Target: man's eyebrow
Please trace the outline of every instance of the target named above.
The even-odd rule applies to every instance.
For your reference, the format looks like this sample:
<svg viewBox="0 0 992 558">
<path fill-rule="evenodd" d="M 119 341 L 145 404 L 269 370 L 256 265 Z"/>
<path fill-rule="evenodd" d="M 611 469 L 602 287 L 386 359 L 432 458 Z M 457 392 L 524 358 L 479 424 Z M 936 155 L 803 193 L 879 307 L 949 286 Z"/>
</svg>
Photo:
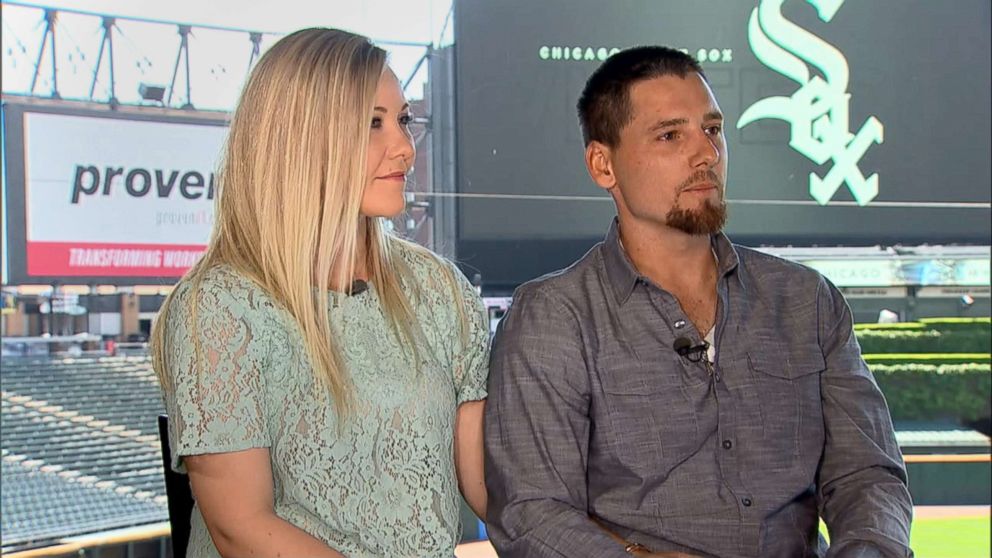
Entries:
<svg viewBox="0 0 992 558">
<path fill-rule="evenodd" d="M 648 130 L 650 132 L 654 132 L 665 128 L 688 124 L 688 119 L 684 118 L 672 118 L 658 121 L 651 126 Z M 712 111 L 705 114 L 703 118 L 704 121 L 723 120 L 723 115 L 718 111 Z"/>
<path fill-rule="evenodd" d="M 685 118 L 674 118 L 672 119 L 667 119 L 659 121 L 652 125 L 649 129 L 649 131 L 654 131 L 669 127 L 686 124 L 689 121 Z"/>
</svg>

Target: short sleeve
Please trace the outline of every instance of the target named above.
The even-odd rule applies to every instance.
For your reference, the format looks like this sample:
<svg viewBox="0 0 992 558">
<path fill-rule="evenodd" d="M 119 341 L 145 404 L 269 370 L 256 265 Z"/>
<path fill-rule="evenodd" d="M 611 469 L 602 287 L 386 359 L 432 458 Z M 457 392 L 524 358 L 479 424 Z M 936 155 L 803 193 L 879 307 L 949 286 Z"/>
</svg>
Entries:
<svg viewBox="0 0 992 558">
<path fill-rule="evenodd" d="M 454 267 L 452 271 L 456 279 L 460 301 L 465 311 L 468 328 L 466 340 L 459 339 L 457 345 L 461 350 L 454 355 L 452 366 L 458 404 L 470 401 L 484 400 L 487 396 L 488 364 L 489 358 L 490 338 L 488 313 L 477 291 L 458 269 Z M 455 327 L 453 331 L 460 332 L 461 327 Z M 458 313 L 454 311 L 453 316 L 458 317 Z"/>
<path fill-rule="evenodd" d="M 242 283 L 233 277 L 226 281 L 208 276 L 196 288 L 184 284 L 167 312 L 164 340 L 165 364 L 171 383 L 165 394 L 173 469 L 184 472 L 181 456 L 238 451 L 270 445 L 265 418 L 265 370 L 268 364 L 265 336 L 259 324 L 258 310 L 251 307 L 251 297 Z"/>
</svg>

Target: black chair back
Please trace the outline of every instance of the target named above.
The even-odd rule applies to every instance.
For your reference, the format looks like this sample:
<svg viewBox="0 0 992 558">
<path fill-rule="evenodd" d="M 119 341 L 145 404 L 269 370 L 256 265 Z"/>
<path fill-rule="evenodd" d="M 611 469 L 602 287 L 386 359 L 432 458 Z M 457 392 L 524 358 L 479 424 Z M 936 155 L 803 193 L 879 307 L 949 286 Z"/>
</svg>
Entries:
<svg viewBox="0 0 992 558">
<path fill-rule="evenodd" d="M 158 424 L 165 481 L 171 530 L 171 539 L 174 558 L 186 558 L 187 547 L 190 535 L 190 522 L 194 501 L 189 481 L 188 476 L 173 471 L 171 467 L 171 453 L 168 435 L 168 415 L 159 415 Z"/>
</svg>

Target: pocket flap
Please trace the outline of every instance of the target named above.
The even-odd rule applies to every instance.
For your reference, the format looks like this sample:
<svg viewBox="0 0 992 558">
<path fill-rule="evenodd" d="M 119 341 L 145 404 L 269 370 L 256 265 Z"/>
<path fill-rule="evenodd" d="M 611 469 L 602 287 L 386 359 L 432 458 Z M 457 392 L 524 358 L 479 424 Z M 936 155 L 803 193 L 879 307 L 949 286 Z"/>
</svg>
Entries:
<svg viewBox="0 0 992 558">
<path fill-rule="evenodd" d="M 822 353 L 818 345 L 809 345 L 796 347 L 778 346 L 773 346 L 761 351 L 753 350 L 748 350 L 748 361 L 753 370 L 771 376 L 786 379 L 794 379 L 821 372 L 825 369 L 825 361 Z"/>
</svg>

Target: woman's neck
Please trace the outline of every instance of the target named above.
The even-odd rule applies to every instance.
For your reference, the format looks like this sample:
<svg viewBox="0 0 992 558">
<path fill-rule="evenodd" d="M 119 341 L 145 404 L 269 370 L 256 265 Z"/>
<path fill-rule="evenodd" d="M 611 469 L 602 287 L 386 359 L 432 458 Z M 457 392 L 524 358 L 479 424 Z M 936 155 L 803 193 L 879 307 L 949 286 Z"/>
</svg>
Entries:
<svg viewBox="0 0 992 558">
<path fill-rule="evenodd" d="M 360 222 L 358 229 L 356 240 L 356 248 L 354 264 L 354 270 L 344 282 L 344 284 L 339 284 L 337 279 L 342 271 L 341 266 L 345 265 L 343 261 L 339 260 L 332 263 L 329 276 L 329 284 L 331 289 L 336 291 L 347 292 L 351 289 L 353 281 L 358 280 L 368 281 L 369 276 L 368 263 L 368 237 L 366 220 L 363 218 Z"/>
</svg>

